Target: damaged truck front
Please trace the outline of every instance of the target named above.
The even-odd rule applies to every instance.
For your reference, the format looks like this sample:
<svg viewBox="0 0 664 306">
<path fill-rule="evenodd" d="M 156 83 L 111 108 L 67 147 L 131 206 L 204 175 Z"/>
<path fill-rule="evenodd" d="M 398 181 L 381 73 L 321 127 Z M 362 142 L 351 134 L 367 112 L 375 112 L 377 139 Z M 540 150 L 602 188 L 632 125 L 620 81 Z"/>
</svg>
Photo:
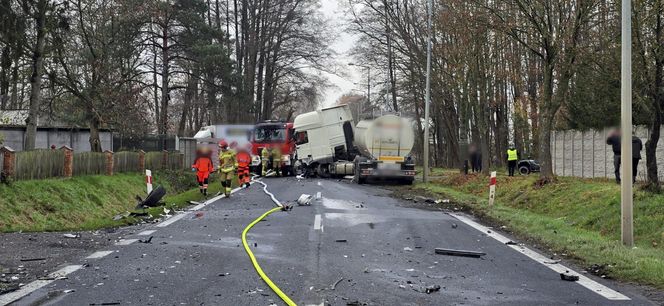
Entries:
<svg viewBox="0 0 664 306">
<path fill-rule="evenodd" d="M 353 127 L 353 119 L 349 108 L 346 104 L 303 114 L 295 118 L 294 124 L 299 162 L 307 173 L 324 177 L 354 175 L 354 182 L 363 183 L 368 179 L 393 180 L 408 184 L 413 183 L 415 174 L 414 161 L 410 155 L 414 142 L 414 134 L 412 125 L 407 119 L 394 115 L 385 115 L 374 119 L 361 121 Z"/>
</svg>

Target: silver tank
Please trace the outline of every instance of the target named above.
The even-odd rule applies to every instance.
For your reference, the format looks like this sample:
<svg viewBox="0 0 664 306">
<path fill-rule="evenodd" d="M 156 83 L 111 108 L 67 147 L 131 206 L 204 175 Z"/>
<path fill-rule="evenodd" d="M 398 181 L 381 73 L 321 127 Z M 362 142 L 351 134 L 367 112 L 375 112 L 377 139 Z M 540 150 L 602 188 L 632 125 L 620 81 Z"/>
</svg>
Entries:
<svg viewBox="0 0 664 306">
<path fill-rule="evenodd" d="M 411 152 L 414 144 L 414 133 L 412 123 L 408 120 L 395 115 L 385 115 L 372 120 L 365 120 L 361 121 L 356 125 L 355 134 L 355 144 L 364 156 L 388 162 L 390 161 L 394 162 L 401 161 Z"/>
</svg>

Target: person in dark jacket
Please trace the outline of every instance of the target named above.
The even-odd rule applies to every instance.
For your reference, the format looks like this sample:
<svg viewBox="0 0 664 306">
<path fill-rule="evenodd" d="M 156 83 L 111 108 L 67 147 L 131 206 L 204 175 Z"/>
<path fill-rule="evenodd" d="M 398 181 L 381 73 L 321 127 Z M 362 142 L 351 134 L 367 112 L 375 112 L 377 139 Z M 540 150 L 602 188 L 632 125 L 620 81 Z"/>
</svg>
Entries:
<svg viewBox="0 0 664 306">
<path fill-rule="evenodd" d="M 482 160 L 481 162 L 482 157 L 481 153 L 478 149 L 476 145 L 472 144 L 469 149 L 469 157 L 472 170 L 472 172 L 481 172 L 482 170 Z"/>
<path fill-rule="evenodd" d="M 632 138 L 632 162 L 633 180 L 634 184 L 636 181 L 637 171 L 638 165 L 642 157 L 641 156 L 641 152 L 643 148 L 643 145 L 641 140 L 637 137 L 633 135 Z"/>
<path fill-rule="evenodd" d="M 620 183 L 620 174 L 621 154 L 621 150 L 620 133 L 617 129 L 610 132 L 608 137 L 606 141 L 607 145 L 612 145 L 612 150 L 614 154 L 613 159 L 615 179 L 618 184 Z"/>
<path fill-rule="evenodd" d="M 620 132 L 616 129 L 610 133 L 606 141 L 607 145 L 611 145 L 614 155 L 614 171 L 616 179 L 616 183 L 620 183 L 621 179 L 620 177 L 621 155 L 621 137 Z M 634 135 L 632 137 L 632 170 L 633 182 L 636 182 L 636 178 L 638 171 L 638 165 L 642 157 L 641 154 L 643 147 L 642 141 Z"/>
</svg>

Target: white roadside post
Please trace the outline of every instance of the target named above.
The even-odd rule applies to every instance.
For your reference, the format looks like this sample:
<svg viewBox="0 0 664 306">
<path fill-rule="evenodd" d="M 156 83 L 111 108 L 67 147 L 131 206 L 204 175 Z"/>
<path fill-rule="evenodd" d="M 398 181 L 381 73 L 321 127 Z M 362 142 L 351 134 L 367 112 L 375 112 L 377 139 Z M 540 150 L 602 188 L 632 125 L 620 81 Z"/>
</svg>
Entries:
<svg viewBox="0 0 664 306">
<path fill-rule="evenodd" d="M 152 184 L 153 182 L 151 170 L 147 170 L 147 168 L 145 172 L 146 174 L 147 194 L 149 194 L 151 193 L 153 189 L 153 185 Z"/>
<path fill-rule="evenodd" d="M 621 75 L 621 170 L 622 174 L 621 187 L 621 236 L 623 245 L 630 247 L 634 245 L 633 234 L 633 195 L 632 172 L 632 148 L 631 144 L 632 134 L 632 50 L 631 23 L 631 0 L 622 0 L 622 43 L 621 60 L 622 64 Z"/>
<path fill-rule="evenodd" d="M 492 173 L 491 171 L 489 190 L 489 205 L 492 206 L 494 205 L 495 196 L 496 188 L 496 173 L 494 170 Z"/>
</svg>

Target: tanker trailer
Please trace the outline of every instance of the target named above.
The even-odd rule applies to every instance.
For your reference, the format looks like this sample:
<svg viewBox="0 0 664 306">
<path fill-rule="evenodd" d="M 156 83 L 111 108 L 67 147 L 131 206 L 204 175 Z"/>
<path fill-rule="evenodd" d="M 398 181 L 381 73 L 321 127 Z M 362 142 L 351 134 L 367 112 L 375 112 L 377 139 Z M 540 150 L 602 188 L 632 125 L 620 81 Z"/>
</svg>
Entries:
<svg viewBox="0 0 664 306">
<path fill-rule="evenodd" d="M 369 178 L 382 179 L 395 179 L 408 184 L 413 182 L 415 174 L 414 163 L 410 155 L 414 142 L 414 134 L 412 126 L 408 120 L 395 115 L 386 115 L 370 120 L 361 121 L 354 127 L 351 113 L 348 105 L 341 105 L 299 115 L 294 120 L 295 135 L 299 162 L 305 173 L 314 174 L 324 177 L 353 175 L 356 183 L 364 183 Z"/>
</svg>

